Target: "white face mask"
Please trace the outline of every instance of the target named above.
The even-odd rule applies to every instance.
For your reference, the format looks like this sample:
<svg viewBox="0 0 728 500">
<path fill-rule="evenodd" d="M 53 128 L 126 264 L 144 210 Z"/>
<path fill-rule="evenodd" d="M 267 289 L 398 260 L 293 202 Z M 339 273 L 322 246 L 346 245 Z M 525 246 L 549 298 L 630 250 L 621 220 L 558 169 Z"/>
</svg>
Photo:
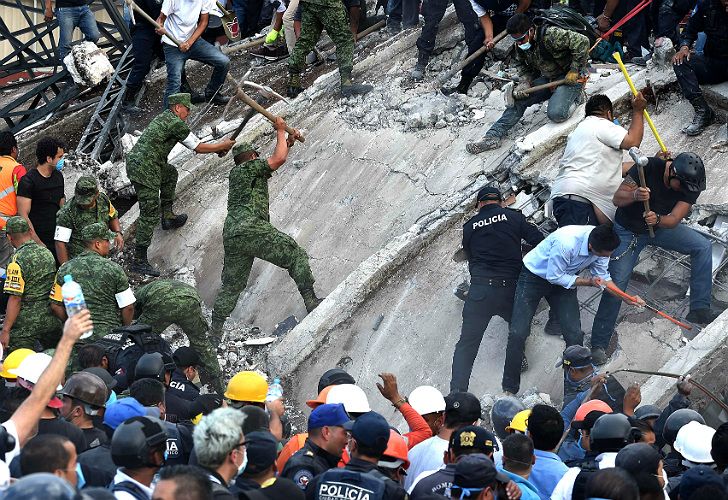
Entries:
<svg viewBox="0 0 728 500">
<path fill-rule="evenodd" d="M 246 450 L 244 448 L 243 450 L 243 460 L 237 471 L 236 477 L 242 474 L 244 471 L 248 463 L 248 459 Z"/>
</svg>

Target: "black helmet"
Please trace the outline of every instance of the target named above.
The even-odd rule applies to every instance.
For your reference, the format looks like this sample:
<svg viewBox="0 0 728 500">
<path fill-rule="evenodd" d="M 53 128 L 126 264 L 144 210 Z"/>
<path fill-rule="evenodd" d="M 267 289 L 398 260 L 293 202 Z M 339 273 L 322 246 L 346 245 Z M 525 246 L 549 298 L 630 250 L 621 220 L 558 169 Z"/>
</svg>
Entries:
<svg viewBox="0 0 728 500">
<path fill-rule="evenodd" d="M 156 467 L 157 465 L 149 462 L 149 454 L 156 450 L 161 450 L 165 447 L 167 438 L 164 423 L 156 418 L 144 416 L 137 416 L 126 420 L 116 428 L 112 437 L 110 449 L 113 462 L 120 467 L 138 468 L 143 467 Z"/>
<path fill-rule="evenodd" d="M 509 435 L 506 429 L 515 415 L 526 408 L 520 400 L 511 396 L 498 399 L 494 404 L 491 410 L 491 422 L 497 435 L 502 439 L 504 439 Z"/>
<path fill-rule="evenodd" d="M 337 368 L 332 368 L 323 373 L 318 382 L 318 393 L 320 393 L 324 388 L 332 385 L 349 384 L 354 384 L 356 383 L 353 377 L 343 369 Z"/>
<path fill-rule="evenodd" d="M 634 417 L 639 420 L 643 420 L 653 418 L 657 418 L 661 415 L 662 411 L 658 406 L 654 405 L 642 405 L 636 409 L 634 413 Z"/>
<path fill-rule="evenodd" d="M 665 422 L 663 430 L 663 439 L 671 446 L 673 446 L 679 430 L 688 423 L 692 421 L 696 421 L 702 424 L 706 424 L 704 419 L 697 411 L 687 408 L 677 410 L 670 415 Z"/>
<path fill-rule="evenodd" d="M 76 372 L 66 382 L 61 392 L 64 395 L 96 408 L 103 408 L 108 398 L 108 393 L 106 385 L 100 377 L 89 372 Z"/>
<path fill-rule="evenodd" d="M 632 427 L 627 416 L 617 413 L 603 415 L 596 420 L 593 427 L 590 432 L 590 445 L 593 451 L 605 452 L 618 451 L 627 445 L 630 441 L 631 431 Z"/>
<path fill-rule="evenodd" d="M 149 378 L 155 379 L 164 382 L 165 378 L 165 364 L 161 353 L 157 352 L 145 353 L 139 359 L 136 364 L 134 375 L 134 380 Z"/>
<path fill-rule="evenodd" d="M 698 193 L 706 190 L 706 177 L 704 165 L 702 160 L 697 154 L 689 152 L 685 152 L 680 154 L 673 160 L 672 167 L 675 173 L 675 177 L 680 180 L 682 190 L 686 192 Z"/>
<path fill-rule="evenodd" d="M 67 481 L 59 477 L 49 473 L 34 473 L 23 477 L 6 489 L 2 498 L 5 500 L 72 500 L 80 498 L 80 497 Z"/>
</svg>

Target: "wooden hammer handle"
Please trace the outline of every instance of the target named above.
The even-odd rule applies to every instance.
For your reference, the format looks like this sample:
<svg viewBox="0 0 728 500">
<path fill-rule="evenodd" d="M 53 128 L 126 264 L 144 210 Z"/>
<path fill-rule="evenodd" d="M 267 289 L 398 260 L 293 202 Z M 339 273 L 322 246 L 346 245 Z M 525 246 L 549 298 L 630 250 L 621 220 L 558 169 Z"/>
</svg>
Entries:
<svg viewBox="0 0 728 500">
<path fill-rule="evenodd" d="M 646 181 L 644 172 L 644 168 L 641 164 L 637 164 L 639 178 L 641 187 L 646 189 Z M 650 207 L 649 200 L 645 200 L 643 203 L 644 208 L 646 212 L 651 211 Z M 650 225 L 648 225 L 648 229 L 650 237 L 653 238 L 655 237 L 654 228 Z"/>
</svg>

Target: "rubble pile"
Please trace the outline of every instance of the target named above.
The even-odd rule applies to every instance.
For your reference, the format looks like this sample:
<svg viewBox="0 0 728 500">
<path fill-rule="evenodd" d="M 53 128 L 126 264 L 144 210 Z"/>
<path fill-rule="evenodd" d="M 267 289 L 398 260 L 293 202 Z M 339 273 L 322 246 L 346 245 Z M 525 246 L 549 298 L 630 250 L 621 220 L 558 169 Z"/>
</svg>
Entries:
<svg viewBox="0 0 728 500">
<path fill-rule="evenodd" d="M 92 42 L 85 41 L 74 45 L 73 44 L 71 52 L 64 59 L 64 63 L 76 83 L 80 85 L 84 85 L 88 87 L 94 87 L 113 75 L 115 70 L 108 58 L 107 54 Z"/>
<path fill-rule="evenodd" d="M 107 194 L 113 199 L 121 198 L 126 199 L 130 199 L 134 197 L 134 190 L 126 174 L 126 170 L 123 162 L 107 162 L 102 164 L 88 155 L 72 152 L 64 156 L 65 160 L 64 175 L 67 188 L 67 195 L 72 194 L 76 182 L 79 177 L 85 175 L 89 175 L 98 179 L 101 190 Z"/>
</svg>

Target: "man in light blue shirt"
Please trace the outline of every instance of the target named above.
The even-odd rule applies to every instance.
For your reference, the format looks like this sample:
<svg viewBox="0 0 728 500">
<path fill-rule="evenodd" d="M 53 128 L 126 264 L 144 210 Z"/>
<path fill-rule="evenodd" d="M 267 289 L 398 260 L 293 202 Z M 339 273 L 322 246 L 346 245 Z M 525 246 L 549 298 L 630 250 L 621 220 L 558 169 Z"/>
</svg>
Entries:
<svg viewBox="0 0 728 500">
<path fill-rule="evenodd" d="M 554 489 L 563 476 L 567 472 L 568 468 L 554 451 L 558 446 L 564 431 L 564 425 L 561 415 L 557 409 L 551 406 L 539 403 L 532 408 L 528 421 L 527 435 L 533 440 L 534 452 L 536 459 L 528 479 L 536 488 L 541 496 L 549 499 Z"/>
<path fill-rule="evenodd" d="M 521 492 L 521 500 L 546 500 L 548 497 L 541 495 L 537 489 L 529 480 L 533 465 L 536 461 L 534 454 L 534 445 L 530 438 L 521 434 L 513 434 L 504 440 L 503 445 L 503 455 L 502 459 L 503 465 L 499 470 L 503 474 L 516 483 Z"/>
<path fill-rule="evenodd" d="M 525 352 L 525 342 L 530 333 L 531 322 L 541 299 L 546 296 L 555 307 L 567 347 L 583 343 L 583 334 L 580 327 L 579 308 L 576 286 L 604 286 L 612 282 L 608 269 L 610 255 L 620 244 L 619 238 L 610 225 L 604 224 L 599 226 L 567 226 L 557 229 L 524 257 L 524 266 L 519 277 L 515 295 L 514 316 L 510 324 L 502 386 L 505 392 L 515 394 L 519 392 L 521 371 Z M 592 277 L 579 277 L 580 273 L 588 268 Z M 638 303 L 644 304 L 639 298 Z"/>
</svg>

